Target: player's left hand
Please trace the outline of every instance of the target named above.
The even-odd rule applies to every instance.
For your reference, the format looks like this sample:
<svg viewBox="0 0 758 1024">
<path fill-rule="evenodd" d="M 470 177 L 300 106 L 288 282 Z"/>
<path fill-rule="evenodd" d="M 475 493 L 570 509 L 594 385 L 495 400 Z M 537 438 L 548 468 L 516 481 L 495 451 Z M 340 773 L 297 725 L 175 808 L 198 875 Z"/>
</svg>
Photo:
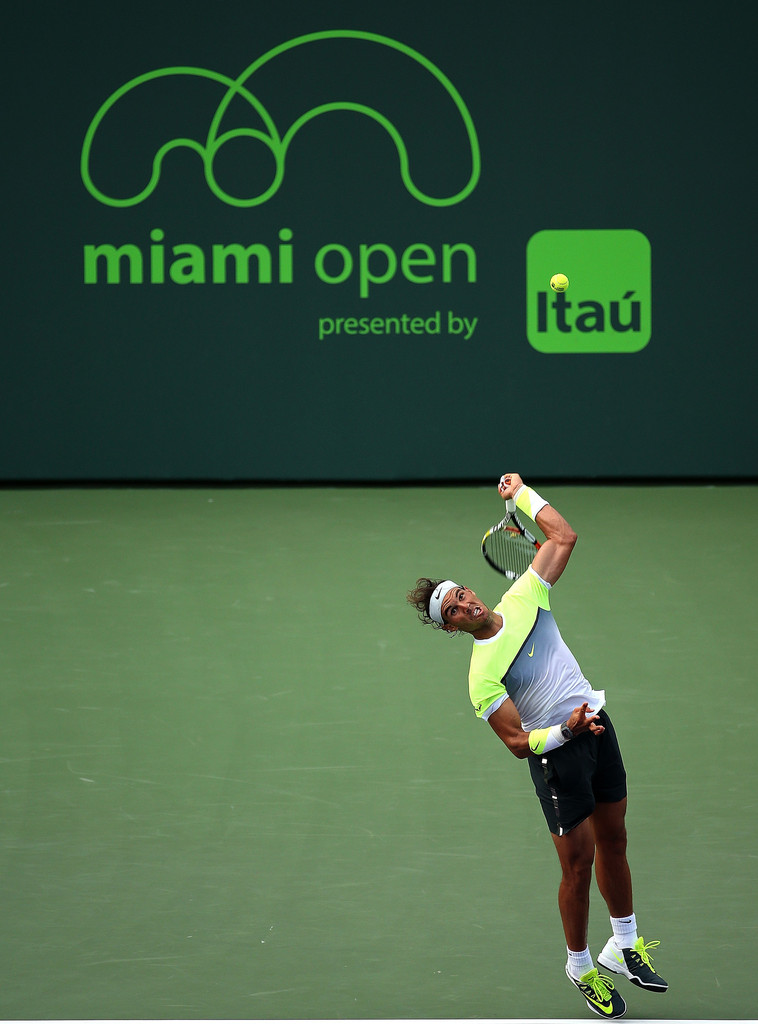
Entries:
<svg viewBox="0 0 758 1024">
<path fill-rule="evenodd" d="M 588 702 L 584 702 L 581 706 L 575 709 L 571 714 L 567 720 L 567 725 L 574 735 L 590 730 L 594 735 L 600 735 L 604 730 L 604 726 L 598 721 L 593 709 L 589 708 Z"/>
</svg>

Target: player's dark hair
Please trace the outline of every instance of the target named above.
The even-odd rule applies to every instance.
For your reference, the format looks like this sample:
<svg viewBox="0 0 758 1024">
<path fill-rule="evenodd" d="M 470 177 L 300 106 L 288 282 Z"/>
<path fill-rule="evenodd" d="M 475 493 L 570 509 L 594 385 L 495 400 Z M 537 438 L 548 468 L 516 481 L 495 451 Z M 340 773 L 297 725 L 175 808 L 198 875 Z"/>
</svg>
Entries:
<svg viewBox="0 0 758 1024">
<path fill-rule="evenodd" d="M 443 580 L 434 580 L 426 577 L 422 577 L 417 580 L 415 588 L 408 592 L 407 597 L 408 603 L 415 607 L 418 613 L 418 618 L 425 624 L 430 624 L 437 629 L 441 629 L 444 627 L 432 619 L 429 614 L 429 608 L 431 597 L 435 590 Z"/>
</svg>

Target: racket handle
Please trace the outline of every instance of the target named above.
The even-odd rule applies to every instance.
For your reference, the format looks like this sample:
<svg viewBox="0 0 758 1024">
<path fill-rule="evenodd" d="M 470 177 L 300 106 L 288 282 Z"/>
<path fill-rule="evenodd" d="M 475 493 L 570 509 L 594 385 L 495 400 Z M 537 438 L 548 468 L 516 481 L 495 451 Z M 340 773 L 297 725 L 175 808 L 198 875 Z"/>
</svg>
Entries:
<svg viewBox="0 0 758 1024">
<path fill-rule="evenodd" d="M 506 511 L 510 513 L 514 513 L 516 509 L 516 504 L 515 499 L 511 498 L 507 498 L 505 503 Z"/>
</svg>

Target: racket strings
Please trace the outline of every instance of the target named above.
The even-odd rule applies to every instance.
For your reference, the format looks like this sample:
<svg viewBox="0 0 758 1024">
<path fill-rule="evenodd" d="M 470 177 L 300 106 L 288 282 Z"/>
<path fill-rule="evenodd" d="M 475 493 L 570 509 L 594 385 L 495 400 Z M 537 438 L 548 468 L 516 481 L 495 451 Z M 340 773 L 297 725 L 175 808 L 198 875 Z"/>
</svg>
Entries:
<svg viewBox="0 0 758 1024">
<path fill-rule="evenodd" d="M 484 543 L 485 555 L 492 564 L 511 579 L 516 579 L 525 572 L 533 560 L 535 553 L 535 546 L 513 527 L 507 527 L 502 529 L 496 529 L 486 538 Z"/>
</svg>

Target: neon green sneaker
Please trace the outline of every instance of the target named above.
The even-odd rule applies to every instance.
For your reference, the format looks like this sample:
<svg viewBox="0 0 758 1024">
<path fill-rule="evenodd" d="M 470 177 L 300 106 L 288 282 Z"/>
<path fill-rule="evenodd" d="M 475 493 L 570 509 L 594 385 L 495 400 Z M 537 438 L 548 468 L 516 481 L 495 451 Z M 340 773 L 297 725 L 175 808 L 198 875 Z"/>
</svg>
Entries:
<svg viewBox="0 0 758 1024">
<path fill-rule="evenodd" d="M 597 959 L 600 964 L 610 970 L 626 977 L 634 984 L 649 991 L 664 992 L 668 990 L 668 984 L 653 968 L 650 950 L 658 947 L 660 943 L 656 941 L 645 943 L 641 936 L 631 948 L 619 948 L 611 936 Z"/>
<path fill-rule="evenodd" d="M 566 973 L 569 978 L 580 990 L 590 1008 L 600 1016 L 608 1018 L 620 1018 L 626 1011 L 626 1005 L 623 999 L 616 991 L 610 978 L 600 974 L 595 967 L 581 976 L 579 980 L 573 978 L 566 965 Z"/>
</svg>

